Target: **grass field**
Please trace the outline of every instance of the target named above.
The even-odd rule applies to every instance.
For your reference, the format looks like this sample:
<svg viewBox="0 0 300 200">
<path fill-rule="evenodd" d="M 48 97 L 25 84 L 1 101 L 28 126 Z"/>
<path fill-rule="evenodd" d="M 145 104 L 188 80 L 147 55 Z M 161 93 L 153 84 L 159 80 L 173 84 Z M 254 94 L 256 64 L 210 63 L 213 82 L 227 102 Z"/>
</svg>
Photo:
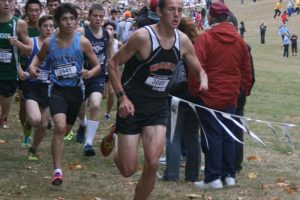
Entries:
<svg viewBox="0 0 300 200">
<path fill-rule="evenodd" d="M 265 124 L 253 122 L 249 124 L 251 128 L 268 146 L 262 146 L 246 137 L 244 169 L 237 175 L 238 187 L 216 191 L 201 191 L 194 188 L 192 184 L 183 181 L 175 182 L 167 182 L 157 181 L 156 187 L 149 199 L 157 200 L 164 199 L 185 199 L 194 198 L 206 200 L 291 200 L 300 200 L 300 194 L 300 103 L 300 54 L 296 57 L 282 58 L 283 49 L 281 39 L 277 32 L 280 24 L 280 19 L 273 19 L 275 0 L 259 0 L 255 3 L 249 0 L 245 1 L 242 6 L 238 0 L 224 0 L 240 21 L 244 20 L 246 28 L 245 39 L 251 46 L 256 72 L 256 82 L 251 95 L 247 100 L 246 111 L 245 115 L 256 119 L 297 124 L 297 127 L 291 129 L 292 138 L 296 149 L 294 152 L 290 147 L 279 126 L 274 126 L 280 135 L 280 143 L 270 129 Z M 100 141 L 112 122 L 101 121 L 95 145 L 97 149 L 97 156 L 90 158 L 82 157 L 82 146 L 72 141 L 66 143 L 65 148 L 63 173 L 65 177 L 63 186 L 58 188 L 53 187 L 50 183 L 52 171 L 52 159 L 50 153 L 50 142 L 52 130 L 49 131 L 40 148 L 40 162 L 27 162 L 27 151 L 20 148 L 21 144 L 22 132 L 17 116 L 18 104 L 14 103 L 9 119 L 11 129 L 0 129 L 0 199 L 30 199 L 37 200 L 41 199 L 54 200 L 71 199 L 88 200 L 98 199 L 124 200 L 133 198 L 134 189 L 142 171 L 142 150 L 140 154 L 141 164 L 137 173 L 128 179 L 122 178 L 114 164 L 112 157 L 104 158 L 98 150 Z M 294 15 L 289 20 L 287 25 L 291 32 L 295 32 L 300 36 L 299 16 Z M 266 44 L 260 45 L 259 26 L 261 19 L 267 23 Z M 163 172 L 164 166 L 160 165 L 159 173 Z M 77 123 L 73 130 L 77 130 Z M 285 9 L 286 2 L 282 5 Z M 202 172 L 199 179 L 203 178 Z M 106 103 L 104 99 L 103 109 Z M 180 170 L 184 173 L 184 167 Z"/>
</svg>

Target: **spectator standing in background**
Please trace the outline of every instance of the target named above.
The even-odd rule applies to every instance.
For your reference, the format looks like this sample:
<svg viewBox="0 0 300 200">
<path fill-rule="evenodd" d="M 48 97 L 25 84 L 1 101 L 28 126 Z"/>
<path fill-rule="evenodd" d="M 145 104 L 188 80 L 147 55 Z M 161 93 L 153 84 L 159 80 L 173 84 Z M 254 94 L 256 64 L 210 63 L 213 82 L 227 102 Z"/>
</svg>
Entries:
<svg viewBox="0 0 300 200">
<path fill-rule="evenodd" d="M 289 34 L 285 33 L 284 36 L 283 45 L 284 49 L 283 56 L 284 58 L 286 56 L 288 59 L 289 53 Z"/>
<path fill-rule="evenodd" d="M 261 44 L 265 44 L 265 38 L 266 28 L 267 28 L 266 24 L 262 19 L 260 26 L 259 25 L 260 31 Z"/>
<path fill-rule="evenodd" d="M 243 21 L 241 21 L 240 24 L 240 29 L 239 27 L 241 37 L 244 38 L 244 33 L 246 32 L 245 25 Z"/>
<path fill-rule="evenodd" d="M 297 56 L 297 43 L 298 35 L 297 37 L 296 33 L 293 33 L 290 40 L 291 40 L 291 46 L 292 52 L 292 56 Z"/>
</svg>

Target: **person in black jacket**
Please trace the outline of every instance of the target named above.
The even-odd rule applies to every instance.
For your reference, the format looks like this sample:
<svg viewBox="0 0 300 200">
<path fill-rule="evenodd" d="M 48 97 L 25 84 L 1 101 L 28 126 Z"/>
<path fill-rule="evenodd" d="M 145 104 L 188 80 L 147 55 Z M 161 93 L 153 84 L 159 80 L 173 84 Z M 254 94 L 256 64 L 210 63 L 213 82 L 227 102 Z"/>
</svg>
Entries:
<svg viewBox="0 0 300 200">
<path fill-rule="evenodd" d="M 238 172 L 242 170 L 242 166 L 244 151 L 243 144 L 236 142 L 236 147 L 235 164 L 235 168 L 236 172 Z M 241 89 L 238 99 L 236 111 L 236 115 L 243 116 L 244 114 L 244 109 L 246 102 L 246 96 L 245 91 Z M 252 69 L 252 80 L 251 87 L 250 92 L 255 82 L 255 73 L 254 69 L 253 58 L 251 54 L 251 48 L 249 44 L 247 44 L 250 56 L 251 65 Z M 231 13 L 228 18 L 228 21 L 232 23 L 236 28 L 238 31 L 238 22 L 235 16 Z M 244 134 L 243 130 L 239 128 L 234 134 L 239 140 L 243 142 L 244 140 Z"/>
<path fill-rule="evenodd" d="M 261 42 L 261 44 L 265 44 L 265 35 L 267 26 L 266 25 L 263 20 L 262 22 L 261 20 L 260 28 L 259 26 L 260 30 Z"/>
</svg>

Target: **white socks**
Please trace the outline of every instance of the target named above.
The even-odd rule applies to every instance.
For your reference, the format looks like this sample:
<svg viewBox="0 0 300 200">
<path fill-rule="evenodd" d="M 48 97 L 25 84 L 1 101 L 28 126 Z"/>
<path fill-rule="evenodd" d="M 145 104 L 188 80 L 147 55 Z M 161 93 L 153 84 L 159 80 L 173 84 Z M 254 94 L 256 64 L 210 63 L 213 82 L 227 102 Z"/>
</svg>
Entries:
<svg viewBox="0 0 300 200">
<path fill-rule="evenodd" d="M 55 169 L 53 174 L 58 173 L 60 173 L 62 176 L 62 170 L 58 168 L 56 169 Z"/>
<path fill-rule="evenodd" d="M 88 144 L 92 145 L 93 143 L 94 138 L 96 134 L 96 133 L 99 123 L 98 121 L 87 120 L 87 125 L 86 134 L 85 136 L 86 140 L 85 145 Z"/>
<path fill-rule="evenodd" d="M 88 122 L 86 115 L 85 115 L 83 119 L 84 120 L 80 120 L 80 125 L 86 127 L 87 125 L 87 120 Z"/>
</svg>

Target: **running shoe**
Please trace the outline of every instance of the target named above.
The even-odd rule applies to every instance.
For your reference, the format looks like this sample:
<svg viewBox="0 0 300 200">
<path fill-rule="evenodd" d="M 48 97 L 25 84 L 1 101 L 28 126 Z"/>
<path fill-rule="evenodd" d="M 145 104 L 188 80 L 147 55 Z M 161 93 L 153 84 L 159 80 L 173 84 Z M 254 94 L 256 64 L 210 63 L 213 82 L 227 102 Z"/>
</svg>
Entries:
<svg viewBox="0 0 300 200">
<path fill-rule="evenodd" d="M 32 126 L 29 124 L 25 122 L 23 126 L 23 132 L 25 137 L 30 137 L 32 134 Z"/>
<path fill-rule="evenodd" d="M 6 129 L 10 128 L 9 127 L 7 121 L 7 119 L 2 120 L 4 119 L 0 119 L 0 127 Z"/>
<path fill-rule="evenodd" d="M 51 180 L 52 185 L 57 186 L 61 185 L 63 182 L 63 177 L 61 173 L 57 172 L 55 172 L 52 177 L 52 182 Z"/>
<path fill-rule="evenodd" d="M 163 165 L 166 165 L 166 156 L 164 155 L 162 155 L 159 160 L 159 163 Z"/>
<path fill-rule="evenodd" d="M 84 156 L 90 157 L 95 155 L 95 151 L 92 145 L 88 144 L 84 145 Z"/>
<path fill-rule="evenodd" d="M 32 146 L 30 149 L 29 147 L 28 154 L 28 161 L 38 161 L 39 159 L 39 158 L 36 152 L 36 148 L 35 150 Z"/>
<path fill-rule="evenodd" d="M 29 148 L 30 144 L 31 144 L 31 140 L 30 137 L 24 137 L 21 145 L 21 148 L 26 149 L 24 148 Z"/>
<path fill-rule="evenodd" d="M 73 139 L 74 135 L 73 131 L 71 130 L 64 138 L 65 141 L 71 141 Z"/>
<path fill-rule="evenodd" d="M 104 119 L 107 121 L 110 121 L 111 119 L 111 115 L 107 113 L 104 115 Z"/>
<path fill-rule="evenodd" d="M 203 181 L 198 182 L 194 182 L 194 186 L 197 188 L 202 189 L 222 189 L 223 187 L 222 181 L 220 179 L 216 179 L 216 180 L 206 183 Z"/>
<path fill-rule="evenodd" d="M 77 131 L 76 136 L 76 142 L 81 143 L 83 143 L 85 138 L 85 134 L 86 126 L 84 126 L 80 125 Z"/>
<path fill-rule="evenodd" d="M 114 135 L 116 131 L 116 126 L 117 125 L 113 124 L 108 134 L 102 139 L 100 147 L 101 152 L 104 157 L 105 157 L 109 156 L 113 149 L 114 145 Z"/>
</svg>

